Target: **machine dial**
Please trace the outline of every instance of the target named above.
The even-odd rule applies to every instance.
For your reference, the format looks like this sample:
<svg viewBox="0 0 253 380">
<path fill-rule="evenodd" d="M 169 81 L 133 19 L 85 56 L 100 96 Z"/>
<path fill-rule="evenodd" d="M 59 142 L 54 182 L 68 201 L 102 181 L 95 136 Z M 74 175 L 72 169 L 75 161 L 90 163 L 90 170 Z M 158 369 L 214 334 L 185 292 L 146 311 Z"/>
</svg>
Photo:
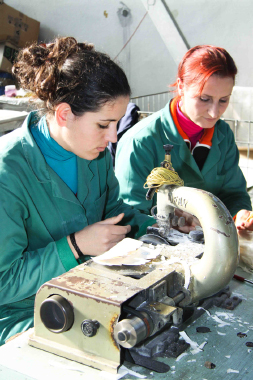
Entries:
<svg viewBox="0 0 253 380">
<path fill-rule="evenodd" d="M 52 295 L 42 302 L 40 309 L 40 316 L 42 321 L 46 328 L 52 332 L 56 333 L 60 333 L 69 330 L 72 326 L 74 322 L 74 314 L 73 309 L 70 303 L 66 299 L 59 295 Z"/>
</svg>

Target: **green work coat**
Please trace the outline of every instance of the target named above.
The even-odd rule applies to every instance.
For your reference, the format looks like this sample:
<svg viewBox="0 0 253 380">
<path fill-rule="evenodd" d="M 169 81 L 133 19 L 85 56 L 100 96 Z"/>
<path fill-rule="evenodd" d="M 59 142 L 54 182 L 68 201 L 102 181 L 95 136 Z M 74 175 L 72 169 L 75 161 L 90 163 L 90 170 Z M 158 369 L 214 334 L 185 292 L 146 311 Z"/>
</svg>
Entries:
<svg viewBox="0 0 253 380">
<path fill-rule="evenodd" d="M 118 200 L 119 190 L 118 183 L 114 174 L 110 152 L 106 149 L 96 160 L 90 161 L 78 158 L 78 188 L 77 197 L 54 171 L 47 164 L 30 131 L 31 126 L 37 123 L 36 113 L 29 114 L 22 127 L 0 138 L 0 250 L 0 345 L 8 338 L 18 332 L 24 331 L 33 325 L 34 295 L 41 285 L 52 278 L 60 275 L 79 264 L 68 245 L 66 236 L 73 232 L 78 231 L 89 225 L 124 212 L 125 214 L 122 224 L 130 224 L 132 228 L 132 234 L 140 235 L 146 232 L 146 226 L 154 224 L 155 220 L 142 214 L 138 211 Z"/>
<path fill-rule="evenodd" d="M 239 160 L 239 153 L 234 139 L 234 135 L 228 124 L 220 120 L 216 123 L 212 142 L 212 146 L 202 169 L 200 171 L 190 151 L 177 129 L 170 112 L 169 102 L 165 108 L 144 119 L 130 129 L 119 141 L 116 154 L 116 162 L 115 173 L 119 181 L 120 187 L 120 196 L 127 203 L 149 215 L 152 206 L 156 205 L 156 193 L 151 201 L 146 201 L 145 196 L 147 189 L 142 188 L 147 178 L 154 167 L 159 167 L 165 156 L 163 145 L 171 143 L 174 147 L 171 152 L 171 157 L 172 165 L 175 170 L 184 181 L 184 186 L 191 187 L 205 190 L 214 194 L 223 202 L 233 217 L 240 209 L 246 209 L 251 210 L 251 205 L 250 198 L 246 190 L 246 181 L 238 164 Z"/>
</svg>

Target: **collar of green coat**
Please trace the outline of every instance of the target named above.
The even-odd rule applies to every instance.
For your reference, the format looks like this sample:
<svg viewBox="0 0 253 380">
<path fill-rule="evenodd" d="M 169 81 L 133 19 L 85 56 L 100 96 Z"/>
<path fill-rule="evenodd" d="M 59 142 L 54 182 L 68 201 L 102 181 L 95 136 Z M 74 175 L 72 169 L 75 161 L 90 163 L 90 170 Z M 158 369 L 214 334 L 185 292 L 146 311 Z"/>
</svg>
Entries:
<svg viewBox="0 0 253 380">
<path fill-rule="evenodd" d="M 21 142 L 24 154 L 29 166 L 39 182 L 46 182 L 51 181 L 51 177 L 49 173 L 48 167 L 44 158 L 30 131 L 30 129 L 38 123 L 39 119 L 37 112 L 33 110 L 28 116 L 25 120 L 22 127 L 22 133 Z"/>
<path fill-rule="evenodd" d="M 88 192 L 87 184 L 89 184 L 97 170 L 96 167 L 96 163 L 92 161 L 88 161 L 77 157 L 78 176 L 82 175 L 86 179 L 83 181 L 78 181 L 78 200 L 75 195 L 56 173 L 49 167 L 44 158 L 30 131 L 31 128 L 38 123 L 39 118 L 37 112 L 33 110 L 25 120 L 22 127 L 22 134 L 21 141 L 24 154 L 28 164 L 38 181 L 42 183 L 48 182 L 52 182 L 52 191 L 54 196 L 71 201 L 75 203 L 83 203 L 87 196 Z"/>
<path fill-rule="evenodd" d="M 223 121 L 219 120 L 215 125 L 211 148 L 205 163 L 201 171 L 193 158 L 189 149 L 185 150 L 185 142 L 179 133 L 175 124 L 172 117 L 170 110 L 170 101 L 163 109 L 160 115 L 161 121 L 162 134 L 163 145 L 168 144 L 176 145 L 180 146 L 179 151 L 180 158 L 196 172 L 201 178 L 217 164 L 221 157 L 221 153 L 219 145 L 225 137 L 222 131 L 222 125 Z M 173 149 L 172 151 L 172 166 L 173 164 Z"/>
</svg>

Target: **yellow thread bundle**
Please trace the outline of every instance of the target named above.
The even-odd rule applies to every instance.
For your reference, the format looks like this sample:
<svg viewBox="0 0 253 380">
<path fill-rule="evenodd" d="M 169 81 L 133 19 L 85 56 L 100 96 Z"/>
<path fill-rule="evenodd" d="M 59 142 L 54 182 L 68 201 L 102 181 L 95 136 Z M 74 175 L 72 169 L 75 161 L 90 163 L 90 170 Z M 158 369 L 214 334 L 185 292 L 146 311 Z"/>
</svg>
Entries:
<svg viewBox="0 0 253 380">
<path fill-rule="evenodd" d="M 168 160 L 166 164 L 170 167 L 169 169 L 161 167 L 154 168 L 151 172 L 147 178 L 146 182 L 143 187 L 146 188 L 158 188 L 164 184 L 173 185 L 183 186 L 184 185 L 184 181 L 180 178 L 177 172 L 175 172 L 171 165 L 171 164 Z"/>
</svg>

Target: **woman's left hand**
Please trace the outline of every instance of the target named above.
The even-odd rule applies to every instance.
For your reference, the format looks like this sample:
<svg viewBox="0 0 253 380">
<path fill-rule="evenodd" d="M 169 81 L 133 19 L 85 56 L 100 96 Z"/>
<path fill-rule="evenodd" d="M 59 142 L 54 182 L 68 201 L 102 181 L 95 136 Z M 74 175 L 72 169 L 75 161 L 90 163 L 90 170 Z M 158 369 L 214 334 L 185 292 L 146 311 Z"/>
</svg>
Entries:
<svg viewBox="0 0 253 380">
<path fill-rule="evenodd" d="M 177 226 L 178 227 L 172 227 L 179 231 L 184 233 L 188 233 L 193 230 L 196 230 L 196 226 L 201 226 L 199 221 L 195 216 L 191 214 L 186 212 L 179 209 L 175 209 L 175 215 L 179 217 L 183 217 L 185 220 L 185 225 L 181 227 Z"/>
<path fill-rule="evenodd" d="M 237 213 L 236 218 L 235 224 L 238 230 L 248 230 L 253 231 L 253 212 L 248 210 L 243 210 L 245 209 L 241 210 Z"/>
</svg>

